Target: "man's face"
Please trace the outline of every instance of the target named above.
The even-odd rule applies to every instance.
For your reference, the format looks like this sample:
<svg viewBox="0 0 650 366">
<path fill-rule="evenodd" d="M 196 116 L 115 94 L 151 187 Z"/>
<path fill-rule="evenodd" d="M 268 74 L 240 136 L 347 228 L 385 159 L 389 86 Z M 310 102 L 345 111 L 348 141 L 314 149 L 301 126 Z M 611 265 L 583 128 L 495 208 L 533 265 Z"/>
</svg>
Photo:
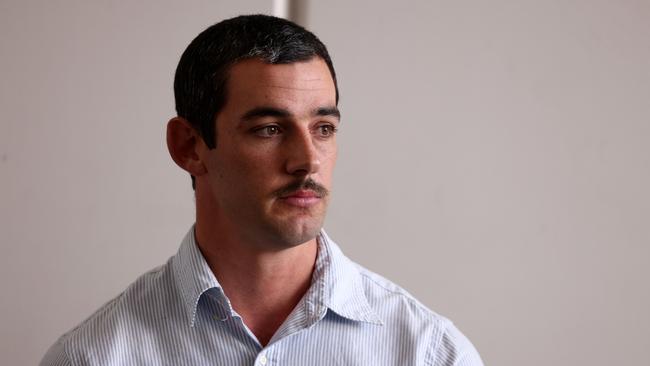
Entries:
<svg viewBox="0 0 650 366">
<path fill-rule="evenodd" d="M 335 134 L 339 122 L 334 83 L 326 63 L 317 56 L 308 61 L 285 64 L 268 64 L 256 59 L 245 60 L 237 63 L 231 68 L 227 85 L 227 102 L 216 118 L 217 124 L 217 148 L 206 152 L 205 160 L 207 185 L 214 202 L 215 219 L 244 239 L 269 248 L 280 249 L 304 243 L 316 237 L 324 221 L 337 151 Z"/>
</svg>

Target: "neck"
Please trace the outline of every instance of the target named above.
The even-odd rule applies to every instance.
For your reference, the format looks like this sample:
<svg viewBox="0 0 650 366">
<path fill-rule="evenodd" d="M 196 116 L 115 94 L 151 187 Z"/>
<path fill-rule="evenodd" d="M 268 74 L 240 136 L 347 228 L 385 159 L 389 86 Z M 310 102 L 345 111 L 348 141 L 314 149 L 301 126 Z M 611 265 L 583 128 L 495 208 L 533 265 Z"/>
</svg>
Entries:
<svg viewBox="0 0 650 366">
<path fill-rule="evenodd" d="M 262 345 L 266 345 L 273 335 L 295 307 L 309 288 L 317 253 L 317 239 L 313 239 L 303 244 L 278 250 L 265 250 L 263 245 L 245 242 L 242 237 L 234 234 L 213 214 L 208 216 L 200 214 L 197 206 L 197 221 L 195 229 L 197 243 L 206 261 L 221 285 L 233 308 L 242 318 L 247 327 L 254 333 Z"/>
</svg>

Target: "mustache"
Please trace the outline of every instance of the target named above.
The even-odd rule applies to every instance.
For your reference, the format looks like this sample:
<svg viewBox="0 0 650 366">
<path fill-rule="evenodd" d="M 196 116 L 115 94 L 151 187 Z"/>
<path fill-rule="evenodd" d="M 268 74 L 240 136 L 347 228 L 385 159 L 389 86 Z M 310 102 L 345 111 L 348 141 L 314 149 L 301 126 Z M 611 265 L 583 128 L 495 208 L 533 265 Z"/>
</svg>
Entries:
<svg viewBox="0 0 650 366">
<path fill-rule="evenodd" d="M 310 190 L 316 193 L 317 196 L 321 198 L 329 195 L 329 190 L 312 179 L 308 177 L 308 179 L 293 182 L 275 191 L 274 194 L 277 197 L 284 197 L 290 195 L 295 192 L 301 190 Z"/>
</svg>

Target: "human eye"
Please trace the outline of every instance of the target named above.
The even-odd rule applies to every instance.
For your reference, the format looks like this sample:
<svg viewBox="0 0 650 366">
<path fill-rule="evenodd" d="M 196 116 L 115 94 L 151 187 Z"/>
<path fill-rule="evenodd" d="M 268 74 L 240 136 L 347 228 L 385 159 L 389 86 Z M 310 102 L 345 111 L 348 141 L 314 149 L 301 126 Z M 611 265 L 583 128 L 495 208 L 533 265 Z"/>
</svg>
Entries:
<svg viewBox="0 0 650 366">
<path fill-rule="evenodd" d="M 275 125 L 266 125 L 268 126 L 264 126 L 253 129 L 253 133 L 258 136 L 263 137 L 272 137 L 277 135 L 281 133 L 281 130 L 279 126 Z"/>
<path fill-rule="evenodd" d="M 331 124 L 322 124 L 324 125 L 319 125 L 317 128 L 317 133 L 322 137 L 330 137 L 334 135 L 338 130 L 338 129 L 335 125 Z"/>
</svg>

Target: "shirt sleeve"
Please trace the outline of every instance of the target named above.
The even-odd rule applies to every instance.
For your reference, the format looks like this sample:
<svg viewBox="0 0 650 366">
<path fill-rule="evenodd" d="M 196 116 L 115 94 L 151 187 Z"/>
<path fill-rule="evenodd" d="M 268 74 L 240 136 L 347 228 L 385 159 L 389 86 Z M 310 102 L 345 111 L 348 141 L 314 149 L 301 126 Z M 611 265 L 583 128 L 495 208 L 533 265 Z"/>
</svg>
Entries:
<svg viewBox="0 0 650 366">
<path fill-rule="evenodd" d="M 432 359 L 429 364 L 436 366 L 484 366 L 483 362 L 478 352 L 466 336 L 460 332 L 453 323 L 449 322 L 432 355 Z"/>
<path fill-rule="evenodd" d="M 63 339 L 59 339 L 56 343 L 51 346 L 41 361 L 39 366 L 72 366 L 72 362 L 66 353 L 64 348 Z"/>
</svg>

